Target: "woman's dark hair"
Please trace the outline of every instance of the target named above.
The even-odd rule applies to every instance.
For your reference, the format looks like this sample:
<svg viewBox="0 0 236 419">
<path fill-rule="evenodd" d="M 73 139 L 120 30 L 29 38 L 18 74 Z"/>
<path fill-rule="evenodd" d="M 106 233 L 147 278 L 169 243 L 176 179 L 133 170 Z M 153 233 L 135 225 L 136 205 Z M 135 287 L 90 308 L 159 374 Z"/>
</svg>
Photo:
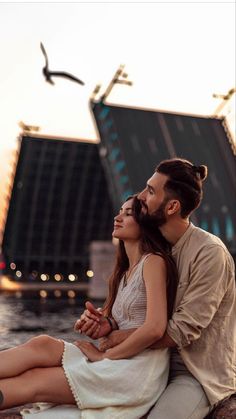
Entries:
<svg viewBox="0 0 236 419">
<path fill-rule="evenodd" d="M 133 199 L 133 204 L 132 206 L 134 218 L 139 225 L 141 230 L 140 247 L 141 254 L 146 254 L 150 253 L 157 254 L 163 258 L 166 264 L 167 270 L 167 297 L 168 319 L 172 315 L 176 292 L 178 275 L 176 266 L 171 256 L 170 252 L 171 248 L 169 244 L 156 226 L 154 227 L 151 220 L 147 217 L 143 216 L 141 210 L 141 205 L 136 195 L 128 198 L 126 201 Z M 124 242 L 119 239 L 115 268 L 109 280 L 109 287 L 108 296 L 105 302 L 103 309 L 104 314 L 108 316 L 111 315 L 112 308 L 117 294 L 120 282 L 124 274 L 129 269 L 129 261 L 125 249 Z"/>
<path fill-rule="evenodd" d="M 156 171 L 169 177 L 164 186 L 165 191 L 170 199 L 175 198 L 179 200 L 181 205 L 181 215 L 184 219 L 191 214 L 191 212 L 199 206 L 202 199 L 203 192 L 202 191 L 202 182 L 207 178 L 207 168 L 205 165 L 195 166 L 187 160 L 179 158 L 175 158 L 163 161 L 157 166 Z"/>
</svg>

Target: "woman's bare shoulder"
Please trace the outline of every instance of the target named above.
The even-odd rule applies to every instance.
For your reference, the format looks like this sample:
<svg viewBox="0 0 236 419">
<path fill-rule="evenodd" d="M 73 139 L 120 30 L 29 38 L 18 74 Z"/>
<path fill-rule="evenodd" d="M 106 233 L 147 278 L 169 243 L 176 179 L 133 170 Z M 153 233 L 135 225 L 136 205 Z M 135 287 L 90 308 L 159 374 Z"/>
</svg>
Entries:
<svg viewBox="0 0 236 419">
<path fill-rule="evenodd" d="M 166 263 L 162 255 L 160 254 L 148 254 L 145 259 L 144 262 L 144 266 L 143 264 L 144 271 L 149 270 L 156 270 L 154 269 L 162 270 L 166 268 Z"/>
<path fill-rule="evenodd" d="M 145 265 L 154 264 L 164 264 L 165 266 L 165 261 L 163 256 L 162 255 L 158 253 L 154 254 L 155 253 L 150 253 L 146 255 L 144 262 Z"/>
</svg>

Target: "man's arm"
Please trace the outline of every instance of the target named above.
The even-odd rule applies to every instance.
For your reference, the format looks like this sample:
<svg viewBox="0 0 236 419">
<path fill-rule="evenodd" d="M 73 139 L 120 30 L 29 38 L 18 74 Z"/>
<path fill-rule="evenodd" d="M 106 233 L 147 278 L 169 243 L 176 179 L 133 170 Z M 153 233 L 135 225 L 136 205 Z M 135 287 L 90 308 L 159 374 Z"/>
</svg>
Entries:
<svg viewBox="0 0 236 419">
<path fill-rule="evenodd" d="M 108 335 L 99 339 L 99 350 L 103 351 L 104 352 L 108 349 L 112 348 L 118 345 L 128 338 L 136 329 L 128 329 L 126 330 L 116 330 L 112 332 Z"/>
<path fill-rule="evenodd" d="M 179 349 L 189 345 L 200 338 L 202 331 L 207 328 L 218 310 L 222 300 L 229 286 L 230 281 L 234 281 L 234 275 L 230 255 L 228 255 L 223 247 L 214 244 L 201 250 L 190 266 L 190 272 L 189 283 L 168 324 L 167 331 L 168 335 L 175 341 Z"/>
<path fill-rule="evenodd" d="M 211 246 L 207 251 L 199 254 L 192 266 L 189 284 L 178 306 L 175 310 L 168 324 L 167 330 L 162 338 L 156 342 L 150 348 L 157 349 L 169 347 L 181 347 L 189 345 L 192 341 L 197 340 L 200 336 L 201 330 L 207 327 L 218 308 L 221 301 L 226 291 L 228 285 L 227 281 L 229 277 L 228 272 L 229 267 L 228 262 L 228 258 L 223 248 L 216 246 Z"/>
<path fill-rule="evenodd" d="M 153 344 L 152 344 L 150 348 L 152 349 L 156 349 L 169 348 L 176 347 L 177 345 L 175 341 L 169 336 L 167 332 L 165 332 L 164 336 Z"/>
<path fill-rule="evenodd" d="M 112 348 L 119 344 L 128 338 L 136 329 L 129 329 L 125 330 L 120 330 L 114 331 L 111 333 L 106 337 L 101 338 L 99 341 L 99 350 L 103 351 L 103 352 L 107 350 L 108 349 Z M 149 347 L 152 349 L 158 349 L 176 347 L 177 345 L 175 341 L 165 332 L 164 336 Z"/>
</svg>

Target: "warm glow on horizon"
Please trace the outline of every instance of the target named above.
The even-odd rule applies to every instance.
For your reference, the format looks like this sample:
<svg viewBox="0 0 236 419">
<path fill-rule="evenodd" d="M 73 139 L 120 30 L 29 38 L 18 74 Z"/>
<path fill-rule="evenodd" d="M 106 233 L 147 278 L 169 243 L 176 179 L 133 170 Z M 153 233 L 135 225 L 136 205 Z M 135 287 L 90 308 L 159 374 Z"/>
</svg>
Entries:
<svg viewBox="0 0 236 419">
<path fill-rule="evenodd" d="M 17 291 L 21 289 L 21 285 L 14 281 L 15 282 L 11 281 L 8 277 L 5 276 L 2 276 L 0 280 L 0 284 L 2 289 L 6 291 L 11 291 L 9 292 Z"/>
</svg>

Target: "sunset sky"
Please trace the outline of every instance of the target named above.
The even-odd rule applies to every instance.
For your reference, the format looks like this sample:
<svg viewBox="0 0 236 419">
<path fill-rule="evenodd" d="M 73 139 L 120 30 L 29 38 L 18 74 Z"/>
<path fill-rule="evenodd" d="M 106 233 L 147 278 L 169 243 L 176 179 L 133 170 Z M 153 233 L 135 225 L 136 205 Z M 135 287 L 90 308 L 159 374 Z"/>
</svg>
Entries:
<svg viewBox="0 0 236 419">
<path fill-rule="evenodd" d="M 16 139 L 20 131 L 18 123 L 22 121 L 27 124 L 39 126 L 42 134 L 56 135 L 77 138 L 96 139 L 96 134 L 88 106 L 89 97 L 97 83 L 102 84 L 101 93 L 105 90 L 115 72 L 120 64 L 125 64 L 125 69 L 133 83 L 133 87 L 116 85 L 109 97 L 109 101 L 116 103 L 170 111 L 204 115 L 213 115 L 221 100 L 212 97 L 213 93 L 225 94 L 235 86 L 235 2 L 182 3 L 178 2 L 148 3 L 104 3 L 99 2 L 87 3 L 6 3 L 0 2 L 0 51 L 1 55 L 0 76 L 0 193 L 0 224 L 2 219 L 4 201 L 3 196 L 6 186 L 13 151 L 16 147 Z M 45 82 L 42 73 L 44 59 L 39 42 L 43 42 L 49 58 L 49 66 L 51 70 L 63 70 L 71 73 L 84 81 L 85 87 L 64 79 L 55 79 L 54 87 Z"/>
</svg>

